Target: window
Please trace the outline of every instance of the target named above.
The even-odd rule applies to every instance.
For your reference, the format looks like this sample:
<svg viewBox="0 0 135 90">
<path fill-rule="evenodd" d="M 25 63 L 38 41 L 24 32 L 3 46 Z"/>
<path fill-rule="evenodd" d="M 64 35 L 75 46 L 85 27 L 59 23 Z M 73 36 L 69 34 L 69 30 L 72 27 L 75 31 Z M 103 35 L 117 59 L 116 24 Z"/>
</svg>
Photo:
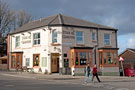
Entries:
<svg viewBox="0 0 135 90">
<path fill-rule="evenodd" d="M 113 64 L 113 54 L 109 52 L 107 54 L 107 63 L 109 64 Z"/>
<path fill-rule="evenodd" d="M 26 58 L 26 66 L 30 66 L 30 58 Z"/>
<path fill-rule="evenodd" d="M 40 33 L 34 33 L 33 36 L 33 44 L 35 45 L 39 45 L 40 43 Z"/>
<path fill-rule="evenodd" d="M 67 55 L 68 54 L 64 53 L 64 57 L 67 57 Z"/>
<path fill-rule="evenodd" d="M 96 32 L 92 32 L 92 40 L 96 40 L 95 33 Z"/>
<path fill-rule="evenodd" d="M 78 32 L 77 30 L 76 35 L 76 43 L 79 44 L 83 44 L 83 32 Z"/>
<path fill-rule="evenodd" d="M 117 63 L 116 52 L 115 54 L 114 52 L 114 58 L 115 66 Z"/>
<path fill-rule="evenodd" d="M 104 45 L 110 45 L 110 34 L 104 34 Z"/>
<path fill-rule="evenodd" d="M 90 55 L 91 56 L 90 52 L 88 52 L 88 61 L 89 65 L 91 62 L 90 59 L 91 61 L 90 57 L 91 59 Z"/>
<path fill-rule="evenodd" d="M 86 65 L 87 55 L 86 57 L 86 52 L 80 52 L 80 65 Z"/>
<path fill-rule="evenodd" d="M 18 47 L 20 46 L 20 36 L 16 36 L 16 45 L 15 43 L 16 47 Z"/>
<path fill-rule="evenodd" d="M 57 33 L 58 34 L 56 30 L 53 30 L 52 35 L 52 43 L 57 43 L 58 41 L 57 40 L 57 35 L 58 37 Z"/>
<path fill-rule="evenodd" d="M 16 56 L 12 56 L 12 60 L 11 63 L 12 61 L 11 67 L 14 68 L 16 66 L 15 57 Z"/>
<path fill-rule="evenodd" d="M 39 66 L 39 54 L 34 54 L 33 57 L 33 66 Z"/>
<path fill-rule="evenodd" d="M 76 52 L 76 59 L 75 64 L 78 65 L 78 52 Z"/>
<path fill-rule="evenodd" d="M 20 65 L 20 57 L 21 56 L 17 55 L 17 67 L 21 66 Z"/>
<path fill-rule="evenodd" d="M 106 53 L 103 53 L 104 63 L 105 65 L 106 63 Z"/>
</svg>

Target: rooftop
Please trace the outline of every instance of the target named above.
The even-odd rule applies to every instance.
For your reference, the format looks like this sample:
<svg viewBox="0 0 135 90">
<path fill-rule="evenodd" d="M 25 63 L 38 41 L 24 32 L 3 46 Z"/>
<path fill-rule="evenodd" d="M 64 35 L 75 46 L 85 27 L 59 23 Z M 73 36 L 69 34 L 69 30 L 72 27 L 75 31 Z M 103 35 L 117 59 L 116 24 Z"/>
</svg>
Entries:
<svg viewBox="0 0 135 90">
<path fill-rule="evenodd" d="M 63 14 L 57 14 L 59 15 L 50 16 L 46 18 L 42 18 L 38 20 L 32 21 L 24 25 L 11 33 L 12 34 L 23 32 L 37 28 L 43 27 L 46 26 L 61 26 L 59 25 L 66 26 L 72 26 L 76 27 L 91 28 L 105 29 L 110 30 L 117 30 L 117 29 L 110 27 L 94 23 L 83 20 L 69 16 L 61 15 Z"/>
</svg>

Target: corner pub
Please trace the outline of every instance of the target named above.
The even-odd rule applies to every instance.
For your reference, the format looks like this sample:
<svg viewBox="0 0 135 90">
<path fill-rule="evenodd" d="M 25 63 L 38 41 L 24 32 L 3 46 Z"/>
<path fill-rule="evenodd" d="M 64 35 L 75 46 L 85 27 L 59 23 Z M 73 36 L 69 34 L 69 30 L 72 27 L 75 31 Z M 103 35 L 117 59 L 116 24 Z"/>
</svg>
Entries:
<svg viewBox="0 0 135 90">
<path fill-rule="evenodd" d="M 18 67 L 20 68 L 26 66 L 24 67 L 30 68 L 34 70 L 34 72 L 48 73 L 73 74 L 72 70 L 74 70 L 75 75 L 80 75 L 84 74 L 84 68 L 88 62 L 92 68 L 94 64 L 97 64 L 99 70 L 98 70 L 100 75 L 119 75 L 118 51 L 117 42 L 117 29 L 110 27 L 102 25 L 97 24 L 76 18 L 70 16 L 66 16 L 61 14 L 57 14 L 59 15 L 50 16 L 46 18 L 42 18 L 39 20 L 32 21 L 26 24 L 14 31 L 8 35 L 8 66 L 9 70 L 16 70 L 17 66 Z"/>
</svg>

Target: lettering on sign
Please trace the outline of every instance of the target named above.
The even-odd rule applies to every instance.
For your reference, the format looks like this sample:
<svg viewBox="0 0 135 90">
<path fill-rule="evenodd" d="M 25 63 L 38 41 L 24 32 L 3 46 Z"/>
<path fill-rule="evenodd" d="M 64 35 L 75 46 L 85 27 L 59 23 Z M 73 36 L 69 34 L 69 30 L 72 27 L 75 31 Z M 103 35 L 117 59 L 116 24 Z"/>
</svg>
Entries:
<svg viewBox="0 0 135 90">
<path fill-rule="evenodd" d="M 75 39 L 75 31 L 74 30 L 70 30 L 66 31 L 68 30 L 63 30 L 63 32 L 62 37 L 68 39 Z"/>
<path fill-rule="evenodd" d="M 27 36 L 22 36 L 22 44 L 31 43 L 31 35 Z"/>
</svg>

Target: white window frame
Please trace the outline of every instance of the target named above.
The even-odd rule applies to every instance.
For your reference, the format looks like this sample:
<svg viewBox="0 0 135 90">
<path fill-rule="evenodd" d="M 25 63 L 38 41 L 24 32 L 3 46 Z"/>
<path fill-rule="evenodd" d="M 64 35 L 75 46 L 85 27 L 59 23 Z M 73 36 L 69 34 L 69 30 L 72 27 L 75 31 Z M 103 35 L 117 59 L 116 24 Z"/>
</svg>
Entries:
<svg viewBox="0 0 135 90">
<path fill-rule="evenodd" d="M 92 32 L 92 41 L 96 41 L 96 33 L 94 32 Z M 94 35 L 94 40 L 93 37 L 93 33 Z"/>
<path fill-rule="evenodd" d="M 104 45 L 106 46 L 110 46 L 111 44 L 111 34 L 107 33 L 104 33 Z M 108 34 L 109 35 L 109 39 L 105 39 L 105 34 Z M 105 40 L 109 40 L 109 45 L 105 43 Z"/>
<path fill-rule="evenodd" d="M 38 33 L 33 33 L 33 45 L 40 45 L 40 44 L 41 42 L 41 38 L 40 40 L 41 37 L 40 32 L 36 32 Z M 39 34 L 40 35 L 40 38 L 38 38 L 34 39 L 34 34 Z M 38 40 L 40 41 L 40 43 L 39 43 L 34 44 L 35 39 L 38 43 Z"/>
<path fill-rule="evenodd" d="M 31 66 L 30 65 L 30 58 L 26 58 L 25 61 L 26 59 L 25 63 L 27 67 Z M 27 60 L 29 60 L 29 65 L 27 66 Z"/>
<path fill-rule="evenodd" d="M 55 28 L 52 32 L 52 43 L 58 43 L 58 33 Z M 56 34 L 57 32 L 57 37 L 53 37 L 55 32 Z M 56 39 L 56 42 L 54 42 L 54 39 Z"/>
<path fill-rule="evenodd" d="M 15 47 L 20 47 L 20 36 L 16 36 L 15 41 Z M 17 41 L 17 38 L 19 38 L 19 41 Z"/>
<path fill-rule="evenodd" d="M 76 33 L 76 44 L 84 44 L 84 32 L 80 31 L 76 31 L 75 35 Z M 78 32 L 82 32 L 82 43 L 78 43 L 77 40 L 77 36 L 78 38 L 77 33 Z M 79 37 L 80 37 L 80 36 L 79 35 Z"/>
</svg>

